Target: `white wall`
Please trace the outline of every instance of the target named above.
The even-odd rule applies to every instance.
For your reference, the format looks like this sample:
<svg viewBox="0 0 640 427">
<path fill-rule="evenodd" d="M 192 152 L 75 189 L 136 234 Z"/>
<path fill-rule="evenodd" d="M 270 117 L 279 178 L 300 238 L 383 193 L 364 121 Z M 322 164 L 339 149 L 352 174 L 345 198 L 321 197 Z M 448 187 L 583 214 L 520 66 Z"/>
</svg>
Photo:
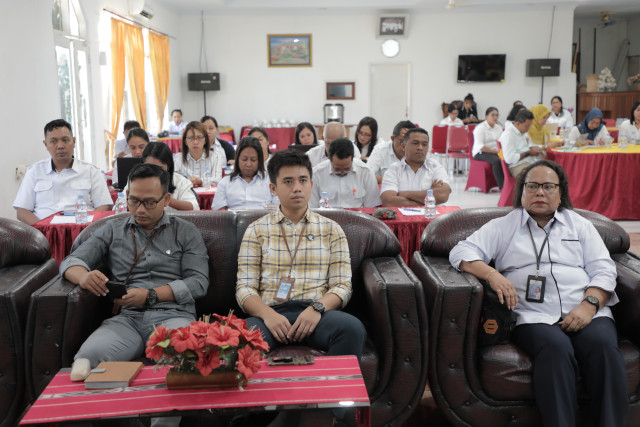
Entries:
<svg viewBox="0 0 640 427">
<path fill-rule="evenodd" d="M 551 13 L 549 9 L 536 11 L 470 14 L 460 10 L 429 14 L 413 14 L 409 23 L 409 37 L 400 40 L 400 54 L 394 59 L 385 59 L 380 52 L 381 39 L 375 37 L 377 14 L 278 16 L 246 15 L 239 16 L 227 15 L 205 16 L 207 54 L 210 71 L 221 73 L 221 91 L 208 93 L 208 113 L 216 116 L 220 124 L 233 126 L 238 134 L 241 125 L 251 125 L 255 120 L 289 119 L 321 123 L 326 81 L 356 81 L 356 100 L 342 102 L 345 106 L 345 122 L 356 123 L 369 112 L 369 65 L 375 63 L 394 62 L 411 64 L 411 118 L 428 129 L 441 118 L 440 103 L 462 98 L 470 91 L 474 94 L 482 116 L 487 106 L 497 106 L 505 117 L 514 99 L 521 99 L 528 107 L 537 104 L 540 98 L 541 78 L 525 78 L 525 63 L 527 58 L 543 58 L 547 56 Z M 575 107 L 575 74 L 570 74 L 573 10 L 556 10 L 555 22 L 550 57 L 561 58 L 561 77 L 545 78 L 544 102 L 557 94 L 564 98 L 566 107 Z M 186 73 L 201 71 L 198 66 L 200 39 L 200 16 L 181 17 L 179 37 L 182 70 L 183 110 L 187 120 L 198 119 L 203 113 L 202 92 L 187 92 Z M 267 67 L 266 36 L 270 33 L 313 33 L 313 68 L 271 68 Z M 475 53 L 507 53 L 506 83 L 462 84 L 456 83 L 457 55 Z M 402 118 L 400 111 L 397 117 L 376 119 L 396 122 Z M 459 37 L 460 29 L 466 29 L 469 37 Z"/>
</svg>

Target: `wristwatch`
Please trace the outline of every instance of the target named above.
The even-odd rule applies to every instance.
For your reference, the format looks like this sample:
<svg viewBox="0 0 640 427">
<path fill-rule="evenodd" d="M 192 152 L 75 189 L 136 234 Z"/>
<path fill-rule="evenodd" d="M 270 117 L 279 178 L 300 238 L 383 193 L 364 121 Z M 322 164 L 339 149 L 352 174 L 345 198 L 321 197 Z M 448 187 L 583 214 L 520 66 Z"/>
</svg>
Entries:
<svg viewBox="0 0 640 427">
<path fill-rule="evenodd" d="M 321 314 L 323 314 L 325 311 L 325 307 L 323 304 L 323 303 L 317 301 L 315 302 L 314 302 L 310 305 L 313 309 Z"/>
<path fill-rule="evenodd" d="M 583 300 L 595 306 L 596 308 L 596 313 L 599 311 L 600 305 L 598 298 L 594 296 L 590 295 L 589 295 Z"/>
<path fill-rule="evenodd" d="M 154 305 L 158 302 L 158 297 L 156 292 L 154 289 L 150 289 L 149 292 L 148 296 L 145 302 L 145 307 L 150 307 Z"/>
</svg>

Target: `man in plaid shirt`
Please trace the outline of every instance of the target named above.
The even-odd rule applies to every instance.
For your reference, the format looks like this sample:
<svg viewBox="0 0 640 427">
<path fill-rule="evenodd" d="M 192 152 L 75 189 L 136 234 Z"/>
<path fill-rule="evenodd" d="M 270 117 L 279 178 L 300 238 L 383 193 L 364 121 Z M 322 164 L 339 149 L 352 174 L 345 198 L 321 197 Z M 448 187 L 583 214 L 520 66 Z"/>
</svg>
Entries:
<svg viewBox="0 0 640 427">
<path fill-rule="evenodd" d="M 298 343 L 325 350 L 330 355 L 361 355 L 366 333 L 362 323 L 352 315 L 340 311 L 348 302 L 352 292 L 349 248 L 343 231 L 337 223 L 310 210 L 308 206 L 313 184 L 311 163 L 305 154 L 290 150 L 275 153 L 268 165 L 271 191 L 280 199 L 280 208 L 256 221 L 247 228 L 239 251 L 236 297 L 239 306 L 252 317 L 247 320 L 249 326 L 257 325 L 271 348 L 284 344 Z"/>
</svg>

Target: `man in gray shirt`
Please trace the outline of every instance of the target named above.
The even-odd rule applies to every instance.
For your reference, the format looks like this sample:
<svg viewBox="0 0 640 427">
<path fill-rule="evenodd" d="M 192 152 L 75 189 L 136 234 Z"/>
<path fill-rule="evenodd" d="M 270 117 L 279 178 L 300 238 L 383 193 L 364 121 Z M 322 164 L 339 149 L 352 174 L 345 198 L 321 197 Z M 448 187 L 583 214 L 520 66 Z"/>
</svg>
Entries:
<svg viewBox="0 0 640 427">
<path fill-rule="evenodd" d="M 163 324 L 168 330 L 186 326 L 195 319 L 195 299 L 205 295 L 209 284 L 208 275 L 208 254 L 200 232 L 191 222 L 163 213 L 171 197 L 168 192 L 169 174 L 158 166 L 150 164 L 135 165 L 129 177 L 127 200 L 131 216 L 110 221 L 98 230 L 61 263 L 60 272 L 63 277 L 98 296 L 106 296 L 108 278 L 96 268 L 103 262 L 112 274 L 112 280 L 126 283 L 127 293 L 115 302 L 122 306 L 121 313 L 105 321 L 84 343 L 74 358 L 71 380 L 82 380 L 91 368 L 103 361 L 127 361 L 141 356 L 144 352 L 147 339 L 157 325 Z"/>
</svg>

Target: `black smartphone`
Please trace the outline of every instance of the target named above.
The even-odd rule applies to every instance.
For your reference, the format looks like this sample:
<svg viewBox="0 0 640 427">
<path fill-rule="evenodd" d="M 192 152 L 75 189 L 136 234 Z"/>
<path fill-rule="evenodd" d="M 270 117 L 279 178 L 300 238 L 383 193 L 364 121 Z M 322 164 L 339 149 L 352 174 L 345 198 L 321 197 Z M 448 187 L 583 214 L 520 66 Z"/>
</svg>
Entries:
<svg viewBox="0 0 640 427">
<path fill-rule="evenodd" d="M 109 291 L 108 296 L 112 299 L 117 299 L 121 298 L 127 293 L 127 289 L 125 284 L 121 282 L 112 281 L 108 281 L 106 285 Z"/>
<path fill-rule="evenodd" d="M 289 365 L 305 365 L 314 363 L 314 355 L 298 355 L 296 356 L 272 356 L 268 358 L 268 366 Z"/>
</svg>

